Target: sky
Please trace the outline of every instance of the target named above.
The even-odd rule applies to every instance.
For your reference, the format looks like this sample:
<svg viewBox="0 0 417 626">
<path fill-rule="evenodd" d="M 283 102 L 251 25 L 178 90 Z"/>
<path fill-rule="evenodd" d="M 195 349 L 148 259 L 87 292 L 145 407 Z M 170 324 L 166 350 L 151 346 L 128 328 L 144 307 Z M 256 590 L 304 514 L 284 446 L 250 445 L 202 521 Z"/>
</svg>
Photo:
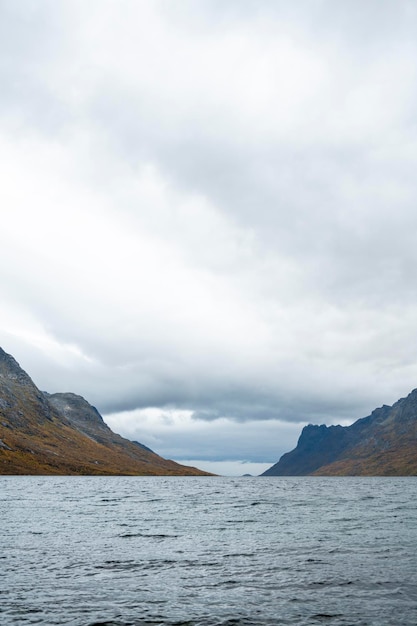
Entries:
<svg viewBox="0 0 417 626">
<path fill-rule="evenodd" d="M 0 346 L 13 355 L 43 391 L 74 391 L 95 405 L 114 431 L 145 444 L 163 456 L 223 474 L 259 474 L 294 447 L 305 424 L 348 424 L 408 394 L 417 384 L 417 4 L 412 0 L 83 0 L 0 0 Z"/>
</svg>

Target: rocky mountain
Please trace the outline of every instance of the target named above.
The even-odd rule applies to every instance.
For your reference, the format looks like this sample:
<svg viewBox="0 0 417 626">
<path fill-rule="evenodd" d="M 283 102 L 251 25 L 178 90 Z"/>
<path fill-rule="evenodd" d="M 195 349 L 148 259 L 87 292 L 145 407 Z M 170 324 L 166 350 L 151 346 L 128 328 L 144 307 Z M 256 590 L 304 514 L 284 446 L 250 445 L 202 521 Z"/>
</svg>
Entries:
<svg viewBox="0 0 417 626">
<path fill-rule="evenodd" d="M 349 427 L 319 425 L 308 425 L 302 431 L 296 449 L 282 456 L 279 462 L 264 472 L 263 476 L 340 475 L 382 475 L 386 476 L 417 475 L 417 388 L 405 398 L 400 399 L 392 406 L 385 405 L 373 411 L 370 416 L 358 420 Z"/>
<path fill-rule="evenodd" d="M 106 425 L 98 411 L 83 398 L 72 393 L 49 394 L 38 389 L 27 373 L 23 371 L 15 359 L 0 348 L 0 474 L 111 475 L 205 475 L 206 473 L 194 468 L 186 467 L 162 458 L 145 446 L 137 442 L 132 442 L 116 434 Z"/>
</svg>

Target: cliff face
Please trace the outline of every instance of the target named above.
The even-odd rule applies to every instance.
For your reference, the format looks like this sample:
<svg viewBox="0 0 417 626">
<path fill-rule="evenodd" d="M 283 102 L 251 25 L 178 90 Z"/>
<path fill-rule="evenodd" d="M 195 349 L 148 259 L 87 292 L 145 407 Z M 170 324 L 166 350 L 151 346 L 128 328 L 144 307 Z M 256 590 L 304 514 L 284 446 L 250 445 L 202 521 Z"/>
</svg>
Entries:
<svg viewBox="0 0 417 626">
<path fill-rule="evenodd" d="M 417 475 L 417 390 L 413 390 L 406 398 L 398 400 L 392 407 L 386 405 L 373 411 L 370 416 L 358 420 L 350 426 L 318 426 L 308 425 L 303 429 L 296 448 L 292 451 L 282 456 L 279 462 L 265 472 L 263 476 L 339 475 Z"/>
<path fill-rule="evenodd" d="M 40 391 L 11 355 L 0 349 L 0 474 L 38 474 L 73 475 L 80 474 L 103 475 L 204 475 L 202 471 L 180 465 L 162 458 L 141 444 L 129 441 L 114 433 L 104 422 L 99 412 L 80 396 L 70 393 L 48 394 Z"/>
</svg>

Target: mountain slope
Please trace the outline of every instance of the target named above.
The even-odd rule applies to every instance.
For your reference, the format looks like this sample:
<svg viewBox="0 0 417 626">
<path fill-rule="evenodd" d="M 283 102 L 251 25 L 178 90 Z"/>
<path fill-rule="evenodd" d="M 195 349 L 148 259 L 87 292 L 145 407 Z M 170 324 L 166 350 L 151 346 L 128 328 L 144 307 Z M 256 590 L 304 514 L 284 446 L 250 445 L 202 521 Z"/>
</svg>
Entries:
<svg viewBox="0 0 417 626">
<path fill-rule="evenodd" d="M 43 474 L 74 475 L 78 474 L 107 475 L 203 475 L 207 473 L 194 468 L 186 467 L 162 458 L 141 444 L 129 441 L 112 432 L 96 409 L 80 396 L 71 393 L 59 394 L 48 394 L 40 391 L 11 355 L 0 349 L 0 474 Z"/>
<path fill-rule="evenodd" d="M 407 397 L 397 401 L 392 407 L 385 405 L 373 411 L 370 416 L 358 420 L 349 427 L 308 425 L 302 430 L 296 449 L 282 456 L 279 462 L 264 472 L 263 476 L 332 475 L 417 475 L 417 390 L 413 390 Z"/>
</svg>

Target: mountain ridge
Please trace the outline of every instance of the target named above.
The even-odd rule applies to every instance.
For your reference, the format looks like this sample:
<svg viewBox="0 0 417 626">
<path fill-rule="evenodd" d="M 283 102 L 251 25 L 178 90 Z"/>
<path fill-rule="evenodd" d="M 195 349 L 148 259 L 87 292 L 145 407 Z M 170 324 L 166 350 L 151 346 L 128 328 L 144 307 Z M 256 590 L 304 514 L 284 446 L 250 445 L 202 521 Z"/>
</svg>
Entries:
<svg viewBox="0 0 417 626">
<path fill-rule="evenodd" d="M 0 348 L 0 474 L 107 475 L 210 475 L 206 472 L 182 465 L 161 457 L 141 443 L 130 441 L 113 432 L 105 423 L 98 410 L 76 393 L 49 393 L 40 391 L 29 376 L 12 356 Z"/>
<path fill-rule="evenodd" d="M 406 397 L 400 399 L 391 406 L 385 405 L 374 410 L 369 416 L 359 419 L 349 426 L 308 425 L 303 428 L 295 449 L 283 455 L 277 463 L 263 473 L 262 476 L 317 475 L 327 476 L 338 475 L 382 475 L 386 476 L 417 475 L 417 388 Z"/>
</svg>

